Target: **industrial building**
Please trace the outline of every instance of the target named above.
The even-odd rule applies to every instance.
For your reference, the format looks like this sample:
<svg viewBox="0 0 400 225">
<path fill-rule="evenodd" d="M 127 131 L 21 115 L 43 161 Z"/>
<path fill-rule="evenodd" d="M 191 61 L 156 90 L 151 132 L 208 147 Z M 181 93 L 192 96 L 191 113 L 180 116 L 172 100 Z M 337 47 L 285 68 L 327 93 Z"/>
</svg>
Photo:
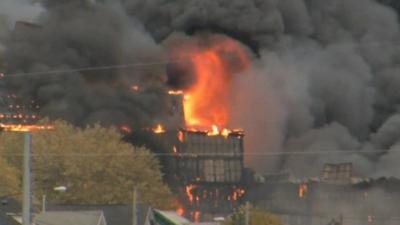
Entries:
<svg viewBox="0 0 400 225">
<path fill-rule="evenodd" d="M 197 131 L 180 130 L 178 133 L 178 144 L 173 148 L 176 154 L 175 161 L 175 172 L 177 181 L 181 183 L 180 192 L 186 207 L 192 215 L 192 217 L 197 217 L 196 212 L 202 212 L 202 218 L 215 216 L 216 215 L 229 212 L 238 204 L 237 201 L 244 193 L 242 180 L 244 167 L 243 162 L 243 133 L 239 132 L 230 133 L 228 136 L 216 135 L 211 136 L 205 132 Z"/>
<path fill-rule="evenodd" d="M 178 129 L 176 130 L 166 130 L 165 132 L 154 134 L 153 147 L 163 149 L 164 153 L 159 154 L 159 158 L 162 164 L 165 179 L 175 193 L 179 193 L 180 204 L 184 215 L 194 220 L 199 220 L 200 218 L 212 218 L 215 216 L 230 213 L 238 204 L 239 198 L 244 195 L 243 182 L 243 173 L 244 169 L 243 154 L 243 140 L 244 136 L 241 131 L 232 132 L 225 136 L 220 134 L 216 135 L 211 135 L 206 131 L 196 131 L 184 129 Z"/>
<path fill-rule="evenodd" d="M 224 132 L 218 132 L 207 130 L 198 130 L 186 128 L 184 124 L 184 115 L 182 103 L 183 99 L 182 93 L 170 92 L 171 107 L 170 116 L 163 127 L 164 131 L 158 130 L 147 131 L 148 135 L 142 131 L 132 134 L 130 140 L 134 142 L 141 141 L 147 138 L 146 146 L 156 152 L 161 162 L 165 179 L 171 188 L 175 193 L 179 193 L 179 199 L 181 206 L 182 214 L 194 220 L 207 219 L 211 219 L 216 216 L 229 214 L 239 204 L 239 200 L 244 194 L 244 162 L 243 158 L 244 146 L 244 133 L 240 130 L 232 130 Z"/>
</svg>

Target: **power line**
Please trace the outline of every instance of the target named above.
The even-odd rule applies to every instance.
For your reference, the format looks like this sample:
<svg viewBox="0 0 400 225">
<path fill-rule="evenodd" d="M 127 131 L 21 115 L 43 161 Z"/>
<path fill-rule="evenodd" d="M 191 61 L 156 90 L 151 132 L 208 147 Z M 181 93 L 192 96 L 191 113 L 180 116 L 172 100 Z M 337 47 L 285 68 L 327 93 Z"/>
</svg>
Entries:
<svg viewBox="0 0 400 225">
<path fill-rule="evenodd" d="M 85 67 L 66 70 L 54 70 L 37 72 L 19 73 L 9 74 L 5 74 L 5 76 L 1 78 L 3 79 L 12 78 L 18 77 L 29 76 L 48 75 L 72 73 L 78 72 L 93 71 L 104 70 L 119 69 L 137 67 L 143 67 L 159 65 L 163 65 L 180 62 L 184 60 L 177 61 L 179 60 L 173 61 L 165 60 L 167 61 L 159 61 L 149 62 L 147 63 L 141 62 L 129 64 L 110 65 L 106 66 L 86 67 Z"/>
<path fill-rule="evenodd" d="M 66 70 L 55 70 L 36 72 L 17 73 L 11 74 L 7 74 L 1 73 L 6 76 L 0 78 L 3 79 L 25 76 L 47 75 L 56 74 L 60 75 L 61 74 L 79 72 L 104 70 L 119 69 L 137 67 L 143 67 L 159 65 L 163 65 L 176 63 L 181 62 L 187 62 L 190 60 L 184 60 L 168 60 L 160 61 L 144 62 L 140 62 L 128 64 L 108 65 L 104 66 L 84 67 Z M 368 42 L 363 42 L 357 45 L 356 43 L 342 43 L 338 46 L 359 46 L 362 44 L 368 43 L 371 45 L 380 46 L 391 45 L 400 46 L 400 41 L 384 42 L 370 41 Z M 236 56 L 225 56 L 223 57 L 235 58 L 239 58 Z M 190 55 L 186 56 L 190 58 Z"/>
<path fill-rule="evenodd" d="M 209 157 L 216 156 L 214 157 L 223 156 L 234 156 L 269 156 L 292 155 L 326 155 L 337 154 L 341 155 L 356 154 L 362 154 L 385 153 L 381 150 L 355 151 L 351 151 L 304 151 L 282 152 L 264 152 L 242 153 L 216 153 L 212 154 L 202 153 L 150 153 L 150 155 L 159 156 L 191 157 L 204 156 Z M 32 157 L 101 157 L 105 156 L 114 157 L 122 157 L 139 155 L 148 155 L 148 153 L 142 153 L 134 152 L 132 153 L 117 154 L 109 153 L 104 154 L 100 153 L 46 153 L 44 154 L 32 153 Z M 15 153 L 3 153 L 2 156 L 23 156 L 23 154 Z"/>
</svg>

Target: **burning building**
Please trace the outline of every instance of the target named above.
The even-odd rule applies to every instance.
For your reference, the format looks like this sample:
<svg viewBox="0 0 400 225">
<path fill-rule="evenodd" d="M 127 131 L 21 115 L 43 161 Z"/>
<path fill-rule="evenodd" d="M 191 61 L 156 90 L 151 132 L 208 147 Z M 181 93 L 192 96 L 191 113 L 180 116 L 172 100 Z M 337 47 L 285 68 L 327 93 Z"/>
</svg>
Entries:
<svg viewBox="0 0 400 225">
<path fill-rule="evenodd" d="M 190 217 L 195 220 L 210 217 L 224 213 L 229 213 L 239 202 L 238 200 L 244 195 L 243 182 L 244 160 L 243 162 L 244 144 L 244 132 L 241 130 L 233 130 L 223 129 L 221 132 L 215 125 L 208 130 L 204 129 L 192 129 L 183 127 L 178 129 L 158 125 L 150 130 L 157 141 L 152 140 L 152 149 L 158 151 L 160 159 L 162 163 L 166 179 L 174 191 L 178 192 L 180 201 L 182 207 L 179 210 L 180 214 Z M 180 104 L 183 105 L 184 100 L 183 93 L 170 92 L 172 102 L 177 103 L 181 100 Z M 177 114 L 183 116 L 182 107 L 172 104 Z"/>
<path fill-rule="evenodd" d="M 244 49 L 236 42 L 230 39 L 217 38 L 207 43 L 200 44 L 191 42 L 172 48 L 171 53 L 174 58 L 183 59 L 181 64 L 174 65 L 180 71 L 182 76 L 190 77 L 191 81 L 189 85 L 181 90 L 172 90 L 168 92 L 170 104 L 168 124 L 160 124 L 149 130 L 156 138 L 150 140 L 150 148 L 158 153 L 162 163 L 166 179 L 174 190 L 180 194 L 180 202 L 182 206 L 180 213 L 190 217 L 195 220 L 231 212 L 245 192 L 243 188 L 244 154 L 244 132 L 240 129 L 229 129 L 230 123 L 229 103 L 231 99 L 231 81 L 233 73 L 243 70 L 248 63 L 247 54 Z M 141 88 L 135 88 L 136 92 Z"/>
<path fill-rule="evenodd" d="M 20 99 L 14 94 L 8 92 L 1 88 L 2 83 L 0 79 L 0 129 L 16 129 L 20 128 L 25 125 L 30 124 L 37 123 L 38 117 L 35 112 L 38 107 L 34 101 L 27 102 Z"/>
<path fill-rule="evenodd" d="M 247 52 L 239 43 L 231 39 L 219 37 L 210 37 L 210 42 L 198 43 L 201 41 L 185 41 L 175 45 L 171 44 L 171 57 L 178 62 L 168 66 L 176 73 L 177 79 L 184 77 L 191 81 L 186 86 L 167 91 L 169 108 L 165 110 L 167 116 L 151 128 L 143 128 L 128 135 L 127 140 L 137 145 L 144 144 L 159 156 L 165 178 L 174 191 L 178 193 L 181 206 L 179 212 L 197 221 L 201 219 L 231 212 L 245 192 L 243 187 L 244 161 L 244 131 L 240 129 L 230 129 L 230 105 L 233 93 L 231 81 L 234 74 L 245 69 L 249 62 Z M 141 93 L 145 89 L 134 84 L 131 89 L 135 93 Z M 171 83 L 171 88 L 176 85 Z M 129 129 L 124 129 L 130 134 Z M 181 81 L 177 83 L 185 83 Z"/>
<path fill-rule="evenodd" d="M 9 125 L 34 124 L 39 114 L 55 118 L 63 118 L 79 125 L 100 121 L 106 125 L 117 126 L 128 136 L 127 140 L 136 144 L 144 144 L 151 149 L 159 156 L 166 179 L 173 189 L 180 194 L 180 200 L 184 214 L 197 220 L 201 217 L 230 212 L 244 194 L 243 183 L 243 174 L 244 132 L 239 129 L 231 129 L 229 105 L 235 92 L 232 87 L 233 76 L 247 68 L 250 62 L 248 52 L 238 41 L 222 36 L 212 35 L 207 37 L 170 43 L 170 58 L 177 62 L 167 66 L 173 67 L 177 70 L 176 76 L 187 81 L 174 83 L 169 73 L 168 88 L 156 86 L 161 79 L 149 79 L 147 69 L 145 74 L 147 83 L 138 78 L 130 80 L 132 71 L 116 70 L 96 71 L 95 77 L 92 71 L 81 71 L 74 73 L 59 74 L 54 81 L 48 82 L 47 75 L 24 79 L 17 76 L 7 80 L 7 90 L 24 83 L 21 93 L 16 90 L 15 94 L 28 102 L 21 102 L 13 95 L 4 94 L 4 112 L 0 115 L 5 129 Z M 9 49 L 29 41 L 26 37 L 43 38 L 53 28 L 51 24 L 38 25 L 25 22 L 17 22 L 10 38 Z M 8 51 L 7 64 L 12 65 L 7 74 L 14 75 L 22 71 L 31 71 L 19 65 L 18 60 L 12 56 L 13 51 Z M 40 53 L 27 57 L 24 61 L 34 63 L 39 71 L 58 68 L 59 62 L 42 69 Z M 103 62 L 104 57 L 95 57 L 95 63 L 91 62 L 90 66 L 121 63 L 110 60 Z M 51 46 L 57 46 L 62 36 L 45 42 Z M 93 46 L 89 51 L 96 52 L 107 44 Z M 66 69 L 87 66 L 79 61 L 78 65 L 68 65 Z M 111 38 L 103 43 L 119 43 Z M 35 102 L 39 102 L 42 108 L 38 109 Z M 70 61 L 63 57 L 62 64 Z M 91 47 L 93 42 L 82 44 Z M 30 102 L 29 97 L 34 97 L 36 101 Z M 107 52 L 98 55 L 114 55 Z M 9 119 L 20 119 L 23 121 L 13 121 Z M 103 32 L 113 34 L 113 30 Z M 68 34 L 81 34 L 68 31 Z M 79 44 L 84 39 L 78 39 Z M 84 113 L 78 117 L 79 112 Z"/>
<path fill-rule="evenodd" d="M 4 40 L 5 51 L 4 58 L 10 66 L 8 74 L 97 67 L 145 62 L 150 62 L 151 67 L 120 68 L 92 71 L 78 71 L 56 76 L 52 74 L 10 82 L 18 95 L 34 97 L 42 106 L 41 114 L 64 119 L 78 125 L 86 125 L 96 121 L 118 126 L 125 124 L 124 131 L 153 128 L 156 123 L 163 125 L 154 127 L 158 136 L 170 135 L 168 142 L 172 145 L 153 147 L 157 152 L 176 155 L 188 148 L 184 143 L 174 142 L 180 131 L 187 136 L 206 139 L 200 143 L 216 142 L 235 139 L 234 135 L 225 139 L 204 135 L 217 128 L 223 135 L 226 128 L 234 127 L 229 122 L 230 116 L 226 106 L 235 92 L 247 93 L 241 89 L 236 91 L 230 88 L 231 75 L 246 68 L 250 61 L 237 42 L 220 38 L 224 35 L 236 38 L 240 42 L 251 46 L 259 57 L 252 60 L 256 71 L 263 75 L 248 87 L 256 99 L 268 99 L 248 105 L 257 105 L 258 109 L 240 106 L 248 111 L 261 111 L 257 113 L 240 113 L 257 123 L 254 127 L 246 127 L 247 140 L 253 137 L 251 152 L 263 152 L 272 149 L 284 152 L 292 150 L 311 151 L 328 149 L 339 150 L 361 150 L 365 145 L 384 150 L 375 158 L 365 157 L 370 168 L 398 176 L 398 136 L 395 128 L 399 127 L 398 104 L 399 97 L 397 75 L 399 71 L 397 41 L 399 34 L 397 16 L 392 10 L 373 1 L 333 1 L 329 4 L 324 4 L 319 1 L 299 1 L 292 5 L 289 1 L 242 1 L 238 4 L 217 4 L 213 1 L 198 1 L 192 4 L 184 4 L 180 1 L 162 1 L 134 4 L 130 1 L 121 1 L 124 7 L 114 7 L 101 3 L 88 7 L 63 1 L 52 4 L 44 4 L 45 10 L 41 20 L 43 29 L 24 23 L 17 24 L 15 37 Z M 183 90 L 184 106 L 185 122 L 177 125 L 172 129 L 165 123 L 154 118 L 165 111 L 164 99 L 165 93 L 159 89 L 170 89 Z M 304 174 L 313 173 L 316 162 L 327 161 L 318 155 L 314 159 L 298 163 L 298 157 L 285 154 L 277 165 L 270 166 L 274 170 L 290 168 Z M 165 56 L 170 53 L 174 65 L 180 68 L 177 73 L 169 73 L 167 79 L 163 79 Z M 127 87 L 137 82 L 139 86 L 132 86 L 133 91 L 141 90 L 142 80 L 159 88 L 133 96 Z M 251 167 L 270 165 L 275 163 L 257 155 Z M 195 185 L 200 172 L 196 171 L 183 185 L 184 191 L 189 184 Z M 185 177 L 186 164 L 181 170 L 171 168 L 167 174 Z M 173 35 L 179 31 L 189 34 L 184 41 Z M 302 185 L 302 194 L 313 193 L 311 186 Z M 208 165 L 219 169 L 221 162 L 203 161 Z M 177 42 L 171 51 L 163 49 L 172 41 Z M 215 183 L 220 183 L 216 171 L 211 171 Z M 174 167 L 175 158 L 171 163 L 162 163 L 166 166 Z M 203 164 L 195 162 L 196 169 Z M 156 144 L 153 138 L 147 143 Z M 188 76 L 181 76 L 180 70 Z M 138 21 L 138 26 L 131 21 Z"/>
<path fill-rule="evenodd" d="M 174 155 L 174 173 L 176 181 L 180 183 L 178 190 L 181 195 L 181 200 L 187 211 L 186 214 L 197 220 L 201 217 L 213 216 L 222 213 L 230 212 L 244 193 L 243 184 L 243 145 L 244 133 L 240 130 L 232 130 L 227 128 L 230 122 L 229 105 L 232 91 L 230 82 L 233 74 L 246 68 L 249 60 L 246 51 L 234 40 L 216 38 L 208 43 L 208 45 L 190 42 L 185 45 L 180 44 L 176 47 L 172 47 L 172 54 L 174 58 L 188 58 L 190 62 L 183 65 L 176 65 L 192 76 L 193 82 L 181 94 L 183 101 L 183 114 L 186 126 L 177 131 L 175 142 L 170 149 Z"/>
<path fill-rule="evenodd" d="M 237 201 L 244 193 L 242 181 L 243 171 L 243 132 L 233 132 L 224 136 L 220 134 L 211 135 L 204 131 L 179 130 L 178 134 L 178 144 L 172 148 L 176 155 L 175 160 L 175 171 L 177 180 L 183 185 L 179 189 L 189 214 L 197 220 L 200 213 L 215 215 L 230 212 L 237 203 Z"/>
<path fill-rule="evenodd" d="M 213 135 L 203 131 L 180 130 L 178 133 L 179 143 L 174 149 L 179 157 L 177 159 L 177 173 L 180 179 L 181 180 L 188 183 L 238 183 L 241 179 L 243 167 L 243 133 L 238 131 L 230 133 L 225 136 L 219 134 Z"/>
<path fill-rule="evenodd" d="M 8 89 L 8 81 L 9 75 L 4 73 L 0 70 L 0 130 L 14 130 L 19 131 L 37 129 L 46 129 L 49 127 L 45 126 L 35 125 L 39 119 L 38 110 L 39 112 L 39 104 L 34 100 L 32 96 L 28 98 L 20 96 L 12 90 Z M 16 40 L 24 36 L 27 32 L 35 32 L 39 31 L 43 28 L 39 25 L 23 21 L 16 21 L 14 29 L 12 33 L 12 38 Z M 0 68 L 6 70 L 7 70 L 7 63 L 0 61 Z"/>
</svg>

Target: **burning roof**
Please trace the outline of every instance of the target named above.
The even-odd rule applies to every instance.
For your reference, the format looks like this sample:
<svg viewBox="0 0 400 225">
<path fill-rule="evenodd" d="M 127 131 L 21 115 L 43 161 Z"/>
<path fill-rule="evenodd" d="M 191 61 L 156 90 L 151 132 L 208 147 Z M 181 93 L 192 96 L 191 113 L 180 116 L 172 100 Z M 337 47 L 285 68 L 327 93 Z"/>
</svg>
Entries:
<svg viewBox="0 0 400 225">
<path fill-rule="evenodd" d="M 180 94 L 184 95 L 184 114 L 187 128 L 194 130 L 204 130 L 211 129 L 214 131 L 227 129 L 230 124 L 231 115 L 229 111 L 232 95 L 234 92 L 232 82 L 235 73 L 238 73 L 244 70 L 249 66 L 250 60 L 247 52 L 239 43 L 231 39 L 223 38 L 215 38 L 206 45 L 202 45 L 196 42 L 189 42 L 171 47 L 171 57 L 179 59 L 188 59 L 190 63 L 181 63 L 174 66 L 185 69 L 188 74 L 192 74 L 193 78 L 192 83 L 182 91 L 173 91 L 169 94 Z"/>
</svg>

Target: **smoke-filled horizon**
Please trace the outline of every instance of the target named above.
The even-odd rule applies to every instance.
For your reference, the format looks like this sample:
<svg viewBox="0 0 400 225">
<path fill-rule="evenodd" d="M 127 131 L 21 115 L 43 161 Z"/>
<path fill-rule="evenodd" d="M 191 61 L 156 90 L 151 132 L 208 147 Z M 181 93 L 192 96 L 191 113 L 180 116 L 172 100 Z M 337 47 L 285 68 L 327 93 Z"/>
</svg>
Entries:
<svg viewBox="0 0 400 225">
<path fill-rule="evenodd" d="M 286 169 L 298 176 L 318 176 L 325 162 L 353 162 L 357 173 L 363 176 L 399 176 L 400 144 L 400 115 L 398 111 L 400 95 L 400 38 L 398 16 L 394 10 L 373 0 L 334 0 L 328 1 L 306 0 L 233 0 L 214 0 L 174 1 L 148 0 L 91 1 L 87 0 L 57 1 L 44 0 L 33 5 L 27 0 L 5 0 L 0 3 L 0 60 L 7 62 L 7 73 L 20 73 L 110 65 L 127 64 L 134 62 L 163 61 L 168 59 L 168 43 L 175 37 L 185 36 L 189 39 L 202 39 L 202 34 L 213 35 L 225 35 L 236 40 L 253 52 L 251 67 L 233 78 L 234 89 L 237 93 L 229 104 L 232 110 L 231 126 L 246 129 L 246 153 L 255 153 L 285 151 L 360 151 L 360 154 L 270 157 L 246 157 L 246 165 L 262 173 L 271 173 Z M 151 125 L 164 116 L 163 109 L 168 108 L 165 92 L 169 87 L 171 76 L 179 82 L 188 82 L 190 78 L 176 78 L 163 65 L 159 66 L 79 72 L 43 79 L 33 78 L 14 79 L 8 85 L 16 90 L 19 95 L 33 97 L 42 105 L 41 114 L 63 118 L 80 125 L 98 121 L 112 125 L 130 124 L 133 128 Z M 16 20 L 26 20 L 42 26 L 30 29 L 13 29 Z M 135 83 L 149 88 L 132 96 L 129 87 Z M 381 154 L 362 154 L 362 150 L 380 150 Z"/>
</svg>

